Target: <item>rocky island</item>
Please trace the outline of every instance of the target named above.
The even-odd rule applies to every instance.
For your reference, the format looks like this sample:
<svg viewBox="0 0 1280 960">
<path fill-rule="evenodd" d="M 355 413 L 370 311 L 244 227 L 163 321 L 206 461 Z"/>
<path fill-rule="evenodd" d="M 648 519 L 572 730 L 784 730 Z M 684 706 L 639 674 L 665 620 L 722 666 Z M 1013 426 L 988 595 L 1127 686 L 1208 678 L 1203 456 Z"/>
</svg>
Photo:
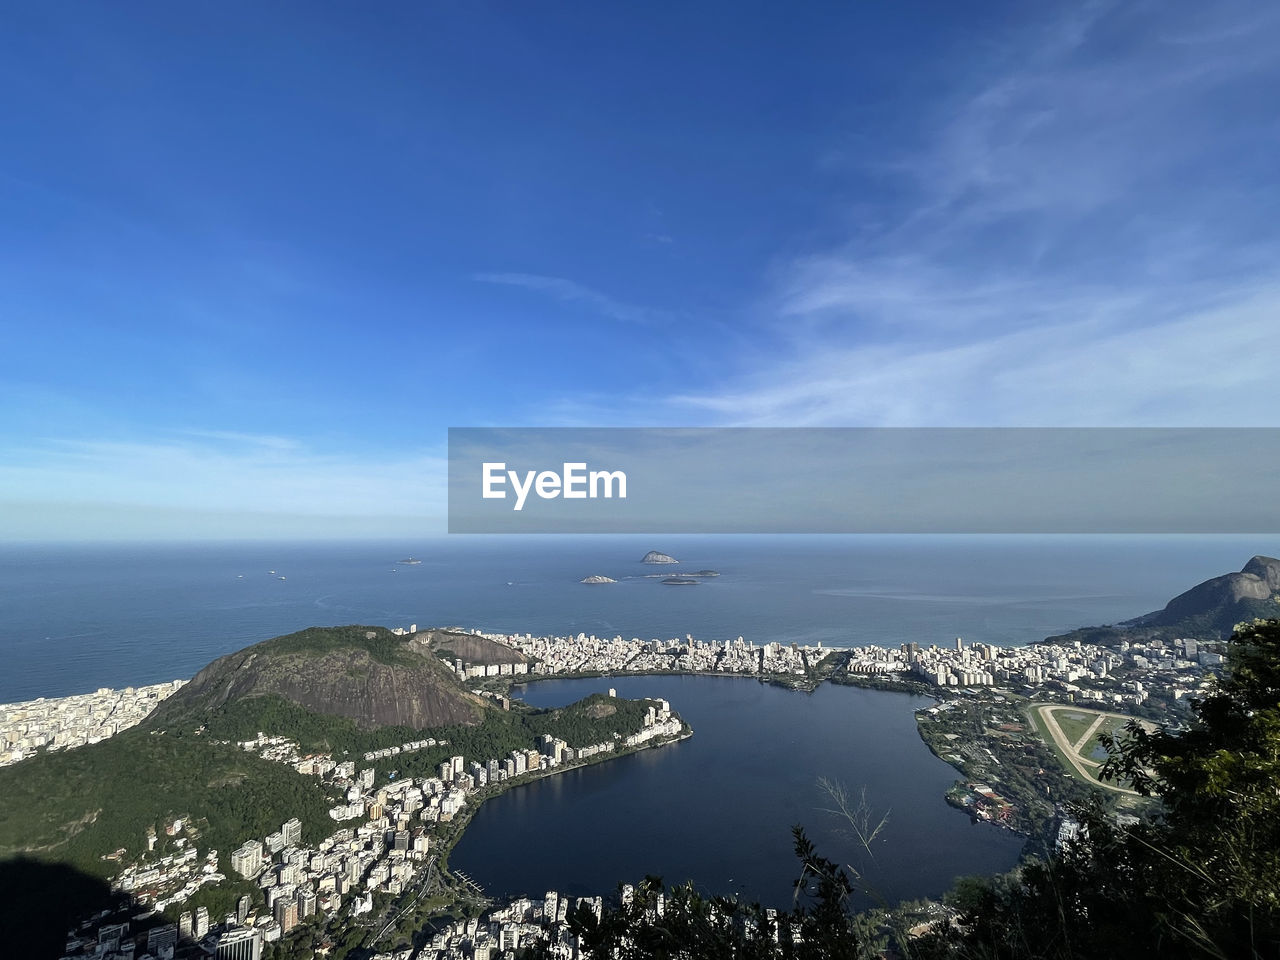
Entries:
<svg viewBox="0 0 1280 960">
<path fill-rule="evenodd" d="M 652 564 L 675 564 L 680 562 L 677 559 L 667 554 L 655 550 L 647 552 L 640 562 Z"/>
<path fill-rule="evenodd" d="M 583 578 L 578 582 L 591 585 L 598 584 L 610 584 L 618 582 L 614 579 L 606 576 L 598 575 L 594 575 Z"/>
</svg>

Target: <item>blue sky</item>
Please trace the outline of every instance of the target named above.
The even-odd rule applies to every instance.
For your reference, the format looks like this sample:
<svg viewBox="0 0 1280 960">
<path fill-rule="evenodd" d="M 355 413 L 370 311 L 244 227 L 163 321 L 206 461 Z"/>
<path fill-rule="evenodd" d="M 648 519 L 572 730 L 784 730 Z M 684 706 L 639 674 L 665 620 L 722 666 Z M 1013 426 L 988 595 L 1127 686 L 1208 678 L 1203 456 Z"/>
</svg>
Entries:
<svg viewBox="0 0 1280 960">
<path fill-rule="evenodd" d="M 0 58 L 0 535 L 14 537 L 373 535 L 442 531 L 446 427 L 498 425 L 1277 425 L 1272 381 L 1280 355 L 1279 151 L 1280 11 L 1262 3 L 691 4 L 314 4 L 30 4 L 5 10 Z"/>
</svg>

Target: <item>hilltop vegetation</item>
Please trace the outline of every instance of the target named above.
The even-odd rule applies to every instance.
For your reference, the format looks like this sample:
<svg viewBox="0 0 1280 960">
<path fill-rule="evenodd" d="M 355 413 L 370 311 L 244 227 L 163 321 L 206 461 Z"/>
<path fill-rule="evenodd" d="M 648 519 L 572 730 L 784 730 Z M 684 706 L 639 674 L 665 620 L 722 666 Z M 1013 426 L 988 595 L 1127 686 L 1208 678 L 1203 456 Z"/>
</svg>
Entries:
<svg viewBox="0 0 1280 960">
<path fill-rule="evenodd" d="M 390 666 L 409 666 L 414 662 L 406 647 L 405 638 L 383 627 L 348 625 L 333 627 L 312 627 L 290 634 L 269 639 L 239 652 L 278 655 L 302 654 L 308 657 L 318 657 L 336 651 L 346 652 L 363 651 L 374 661 Z"/>
<path fill-rule="evenodd" d="M 419 729 L 445 725 L 473 725 L 481 722 L 492 705 L 467 691 L 431 649 L 426 639 L 398 636 L 381 627 L 349 626 L 309 629 L 254 645 L 212 662 L 158 709 L 147 722 L 153 730 L 202 720 L 229 703 L 267 695 L 282 698 L 312 713 L 348 718 L 363 730 L 398 726 Z"/>
<path fill-rule="evenodd" d="M 0 857 L 24 854 L 73 864 L 99 876 L 115 870 L 116 863 L 101 859 L 123 848 L 127 860 L 146 850 L 146 830 L 155 829 L 162 849 L 165 842 L 164 824 L 177 816 L 191 816 L 201 850 L 211 847 L 226 855 L 248 837 L 266 835 L 292 816 L 300 817 L 306 837 L 316 841 L 332 829 L 326 792 L 315 779 L 229 746 L 154 734 L 134 728 L 98 744 L 59 753 L 46 753 L 0 771 Z"/>
</svg>

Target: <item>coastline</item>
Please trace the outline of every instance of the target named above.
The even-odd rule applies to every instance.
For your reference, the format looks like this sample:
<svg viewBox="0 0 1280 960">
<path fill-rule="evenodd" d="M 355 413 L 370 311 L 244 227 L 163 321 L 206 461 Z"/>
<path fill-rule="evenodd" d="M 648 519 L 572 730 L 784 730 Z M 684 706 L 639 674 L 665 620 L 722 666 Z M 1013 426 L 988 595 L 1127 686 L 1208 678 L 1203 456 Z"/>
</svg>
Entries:
<svg viewBox="0 0 1280 960">
<path fill-rule="evenodd" d="M 513 790 L 565 773 L 589 767 L 636 754 L 643 751 L 673 745 L 689 739 L 695 734 L 693 728 L 682 719 L 685 730 L 678 736 L 645 743 L 618 751 L 595 755 L 583 761 L 576 761 L 526 775 L 522 778 L 500 782 L 496 787 L 491 785 L 473 795 L 474 803 L 469 803 L 464 809 L 466 814 L 450 822 L 450 837 L 436 849 L 441 873 L 446 874 L 448 870 L 448 856 L 461 839 L 467 827 L 486 802 Z"/>
</svg>

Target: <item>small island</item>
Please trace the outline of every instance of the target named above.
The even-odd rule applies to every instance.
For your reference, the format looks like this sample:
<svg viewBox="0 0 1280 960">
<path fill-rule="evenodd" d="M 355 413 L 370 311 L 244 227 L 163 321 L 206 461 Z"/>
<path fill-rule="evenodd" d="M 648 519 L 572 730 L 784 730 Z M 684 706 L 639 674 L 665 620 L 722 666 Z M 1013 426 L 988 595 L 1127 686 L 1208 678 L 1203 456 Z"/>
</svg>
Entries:
<svg viewBox="0 0 1280 960">
<path fill-rule="evenodd" d="M 697 585 L 701 581 L 688 577 L 667 577 L 661 581 L 662 584 L 669 585 Z"/>
<path fill-rule="evenodd" d="M 610 584 L 618 582 L 614 579 L 606 576 L 598 575 L 592 575 L 578 581 L 583 584 Z"/>
<path fill-rule="evenodd" d="M 657 551 L 649 551 L 642 559 L 642 563 L 659 564 L 675 564 L 680 562 L 678 560 L 664 553 Z"/>
</svg>

